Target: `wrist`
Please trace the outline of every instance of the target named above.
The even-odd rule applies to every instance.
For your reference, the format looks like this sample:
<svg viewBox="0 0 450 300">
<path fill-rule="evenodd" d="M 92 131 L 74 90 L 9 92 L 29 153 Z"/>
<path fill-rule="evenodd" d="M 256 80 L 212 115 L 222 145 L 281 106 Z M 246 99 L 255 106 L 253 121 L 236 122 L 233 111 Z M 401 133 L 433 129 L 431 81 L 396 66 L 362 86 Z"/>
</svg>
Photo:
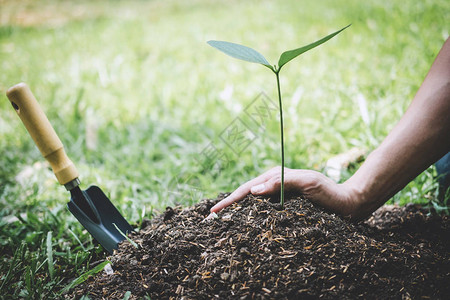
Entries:
<svg viewBox="0 0 450 300">
<path fill-rule="evenodd" d="M 367 217 L 370 215 L 388 200 L 385 195 L 384 188 L 376 185 L 375 182 L 371 182 L 372 178 L 367 176 L 358 176 L 362 174 L 355 174 L 341 185 L 347 191 L 349 199 L 349 211 L 348 216 L 352 219 L 359 220 Z"/>
<path fill-rule="evenodd" d="M 359 219 L 361 213 L 364 206 L 361 204 L 365 202 L 365 194 L 363 189 L 361 189 L 361 186 L 351 181 L 348 180 L 340 185 L 340 189 L 344 192 L 345 197 L 342 198 L 344 202 L 342 206 L 341 214 L 345 217 L 349 217 L 351 219 Z"/>
<path fill-rule="evenodd" d="M 342 184 L 344 189 L 347 190 L 352 205 L 351 218 L 360 219 L 368 216 L 386 202 L 390 198 L 392 186 L 395 181 L 395 172 L 391 172 L 390 166 L 394 163 L 388 160 L 390 154 L 385 151 L 385 147 L 381 146 L 370 154 L 362 166 L 347 180 Z M 389 168 L 390 172 L 387 173 L 383 170 L 388 170 Z"/>
</svg>

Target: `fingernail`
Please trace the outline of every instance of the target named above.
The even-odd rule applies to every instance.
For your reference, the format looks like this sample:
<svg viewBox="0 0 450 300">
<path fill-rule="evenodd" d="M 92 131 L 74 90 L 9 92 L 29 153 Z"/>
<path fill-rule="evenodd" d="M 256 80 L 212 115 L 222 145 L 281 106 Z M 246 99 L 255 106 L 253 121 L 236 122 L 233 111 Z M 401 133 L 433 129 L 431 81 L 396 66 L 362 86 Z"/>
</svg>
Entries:
<svg viewBox="0 0 450 300">
<path fill-rule="evenodd" d="M 264 184 L 260 184 L 258 185 L 257 185 L 251 188 L 251 192 L 252 194 L 257 193 L 261 193 L 263 190 L 264 192 L 265 186 Z"/>
</svg>

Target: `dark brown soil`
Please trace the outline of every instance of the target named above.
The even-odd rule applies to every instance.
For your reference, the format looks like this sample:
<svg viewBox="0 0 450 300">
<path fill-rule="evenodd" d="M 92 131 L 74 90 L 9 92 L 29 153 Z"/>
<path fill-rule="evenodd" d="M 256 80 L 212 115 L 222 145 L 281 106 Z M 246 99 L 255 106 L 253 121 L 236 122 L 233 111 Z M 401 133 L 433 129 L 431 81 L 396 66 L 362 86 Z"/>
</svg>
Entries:
<svg viewBox="0 0 450 300">
<path fill-rule="evenodd" d="M 89 279 L 67 296 L 73 298 L 88 294 L 91 299 L 122 299 L 127 291 L 131 292 L 130 299 L 140 299 L 148 296 L 152 299 L 271 299 L 275 298 L 302 299 L 314 298 L 337 299 L 357 298 L 382 299 L 448 299 L 450 292 L 450 218 L 431 215 L 412 204 L 406 207 L 384 206 L 369 219 L 361 223 L 352 223 L 313 205 L 307 200 L 296 197 L 286 201 L 285 210 L 280 210 L 279 205 L 252 196 L 221 211 L 218 218 L 203 221 L 209 213 L 210 207 L 225 195 L 221 195 L 217 200 L 206 200 L 191 208 L 167 208 L 165 213 L 147 222 L 146 227 L 132 238 L 141 248 L 136 248 L 127 242 L 121 244 L 118 252 L 109 258 L 113 264 L 114 274 L 108 275 L 103 272 Z"/>
</svg>

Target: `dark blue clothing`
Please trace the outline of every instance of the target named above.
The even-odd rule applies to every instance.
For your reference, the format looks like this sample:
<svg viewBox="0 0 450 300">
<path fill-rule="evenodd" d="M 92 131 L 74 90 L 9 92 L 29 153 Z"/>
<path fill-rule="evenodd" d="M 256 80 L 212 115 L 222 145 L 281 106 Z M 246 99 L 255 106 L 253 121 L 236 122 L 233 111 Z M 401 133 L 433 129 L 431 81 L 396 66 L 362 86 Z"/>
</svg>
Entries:
<svg viewBox="0 0 450 300">
<path fill-rule="evenodd" d="M 450 152 L 445 155 L 438 161 L 435 164 L 436 169 L 438 177 L 438 181 L 440 186 L 440 196 L 442 200 L 444 196 L 450 185 Z"/>
</svg>

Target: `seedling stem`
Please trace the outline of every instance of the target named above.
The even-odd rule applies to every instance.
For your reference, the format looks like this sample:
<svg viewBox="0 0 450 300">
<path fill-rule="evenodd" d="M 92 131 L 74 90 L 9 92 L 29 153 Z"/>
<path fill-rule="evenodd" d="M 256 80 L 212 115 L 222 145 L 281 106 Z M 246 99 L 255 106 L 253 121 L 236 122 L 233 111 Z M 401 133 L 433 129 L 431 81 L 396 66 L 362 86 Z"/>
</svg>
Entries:
<svg viewBox="0 0 450 300">
<path fill-rule="evenodd" d="M 280 127 L 281 155 L 281 177 L 280 198 L 280 203 L 282 210 L 284 207 L 284 164 L 285 166 L 284 159 L 284 134 L 283 117 L 282 102 L 280 85 L 279 76 L 279 69 L 277 70 L 273 72 L 275 73 L 277 82 L 278 94 L 279 101 L 280 121 Z"/>
</svg>

